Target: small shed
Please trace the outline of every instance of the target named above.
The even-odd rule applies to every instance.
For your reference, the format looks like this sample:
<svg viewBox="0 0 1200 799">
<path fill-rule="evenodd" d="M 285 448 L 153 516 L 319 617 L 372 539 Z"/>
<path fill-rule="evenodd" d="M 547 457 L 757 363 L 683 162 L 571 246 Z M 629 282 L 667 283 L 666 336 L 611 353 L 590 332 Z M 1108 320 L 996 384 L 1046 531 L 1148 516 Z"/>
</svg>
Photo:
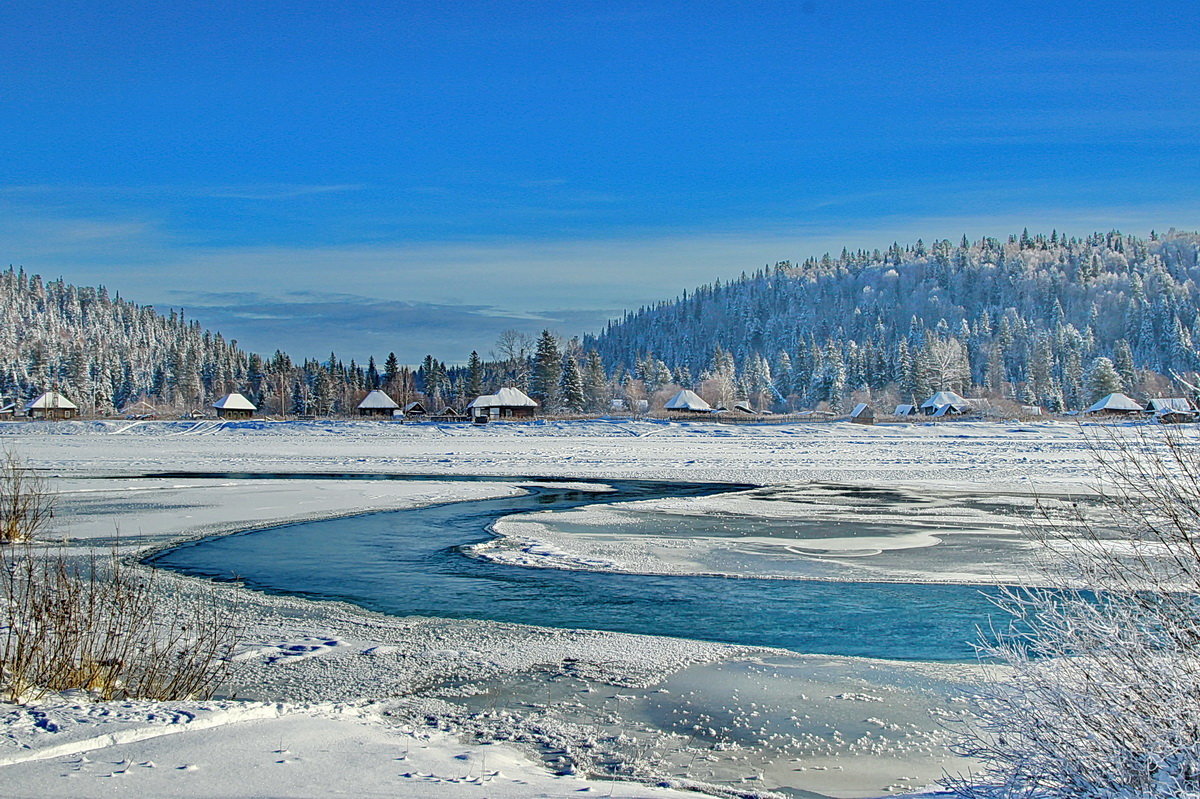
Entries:
<svg viewBox="0 0 1200 799">
<path fill-rule="evenodd" d="M 1191 423 L 1197 421 L 1197 415 L 1195 411 L 1185 410 L 1180 410 L 1169 408 L 1163 408 L 1154 412 L 1154 419 L 1162 424 L 1170 424 Z"/>
<path fill-rule="evenodd" d="M 474 420 L 478 422 L 481 418 L 486 419 L 519 418 L 533 418 L 538 403 L 518 389 L 510 387 L 503 387 L 495 394 L 479 396 L 468 405 L 468 410 Z"/>
<path fill-rule="evenodd" d="M 756 415 L 758 414 L 748 402 L 736 402 L 734 405 L 734 410 L 744 413 Z"/>
<path fill-rule="evenodd" d="M 413 401 L 405 405 L 403 410 L 406 418 L 421 418 L 427 416 L 428 412 L 422 403 L 418 401 Z"/>
<path fill-rule="evenodd" d="M 683 389 L 676 394 L 664 404 L 664 410 L 681 413 L 710 413 L 713 409 L 708 403 L 691 390 Z"/>
<path fill-rule="evenodd" d="M 218 417 L 226 419 L 251 419 L 258 408 L 239 392 L 233 392 L 214 402 L 212 406 L 217 412 Z"/>
<path fill-rule="evenodd" d="M 892 414 L 899 417 L 905 417 L 917 414 L 917 406 L 910 404 L 898 404 Z"/>
<path fill-rule="evenodd" d="M 23 411 L 26 416 L 32 419 L 57 420 L 75 419 L 78 415 L 78 406 L 56 391 L 47 391 L 25 405 Z"/>
<path fill-rule="evenodd" d="M 465 421 L 467 417 L 451 406 L 445 406 L 439 413 L 430 415 L 429 420 L 439 422 L 452 422 Z"/>
<path fill-rule="evenodd" d="M 875 416 L 874 411 L 871 406 L 866 403 L 858 403 L 851 412 L 850 417 L 850 421 L 855 423 L 873 425 L 875 422 Z"/>
<path fill-rule="evenodd" d="M 952 391 L 938 391 L 920 406 L 920 411 L 926 415 L 941 416 L 966 413 L 972 410 L 971 402 Z M 940 413 L 939 409 L 947 408 Z"/>
<path fill-rule="evenodd" d="M 1143 412 L 1144 408 L 1125 394 L 1117 392 L 1105 396 L 1084 411 L 1089 414 L 1112 415 L 1130 415 Z"/>
<path fill-rule="evenodd" d="M 378 416 L 390 418 L 399 406 L 391 397 L 381 390 L 376 389 L 369 392 L 357 406 L 358 414 L 365 417 Z"/>
<path fill-rule="evenodd" d="M 5 421 L 10 421 L 14 419 L 17 410 L 16 403 L 9 403 L 0 406 L 0 420 Z"/>
</svg>

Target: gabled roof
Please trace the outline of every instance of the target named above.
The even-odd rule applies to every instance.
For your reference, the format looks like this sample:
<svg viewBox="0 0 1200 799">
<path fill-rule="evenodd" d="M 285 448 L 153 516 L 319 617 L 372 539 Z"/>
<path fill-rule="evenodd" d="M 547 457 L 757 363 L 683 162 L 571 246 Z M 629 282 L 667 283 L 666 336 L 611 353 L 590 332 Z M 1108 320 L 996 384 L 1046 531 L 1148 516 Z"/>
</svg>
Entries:
<svg viewBox="0 0 1200 799">
<path fill-rule="evenodd" d="M 940 408 L 947 405 L 953 406 L 957 408 L 970 407 L 970 403 L 966 399 L 954 392 L 950 391 L 939 391 L 919 407 L 923 408 Z"/>
<path fill-rule="evenodd" d="M 1147 410 L 1158 412 L 1166 410 L 1171 410 L 1183 412 L 1190 412 L 1196 410 L 1187 398 L 1149 398 Z"/>
<path fill-rule="evenodd" d="M 414 401 L 404 405 L 404 411 L 407 413 L 415 413 L 424 414 L 428 412 L 420 401 Z"/>
<path fill-rule="evenodd" d="M 867 415 L 873 415 L 873 411 L 867 403 L 858 403 L 851 412 L 850 417 L 852 418 L 856 418 Z"/>
<path fill-rule="evenodd" d="M 47 391 L 24 406 L 24 410 L 28 411 L 35 409 L 73 409 L 77 410 L 78 406 L 56 391 Z"/>
<path fill-rule="evenodd" d="M 1142 411 L 1145 409 L 1139 404 L 1124 394 L 1118 392 L 1107 395 L 1088 408 L 1085 412 L 1089 413 L 1107 410 L 1114 411 Z"/>
<path fill-rule="evenodd" d="M 538 403 L 518 389 L 510 387 L 500 388 L 496 395 L 499 405 L 503 407 L 537 407 Z"/>
<path fill-rule="evenodd" d="M 469 404 L 467 408 L 490 407 L 537 407 L 538 403 L 516 388 L 506 387 L 501 389 L 495 394 L 479 396 Z"/>
<path fill-rule="evenodd" d="M 257 410 L 256 406 L 241 394 L 237 392 L 233 392 L 218 400 L 212 404 L 212 407 L 217 409 L 238 410 L 248 410 L 252 411 Z"/>
<path fill-rule="evenodd" d="M 711 406 L 704 400 L 691 390 L 683 389 L 664 404 L 664 409 L 675 410 L 708 411 L 712 410 Z"/>
<path fill-rule="evenodd" d="M 913 404 L 898 404 L 895 408 L 893 415 L 899 416 L 912 415 L 916 409 L 916 408 Z"/>
<path fill-rule="evenodd" d="M 395 401 L 382 390 L 377 389 L 369 392 L 357 406 L 357 409 L 395 409 L 399 407 Z"/>
<path fill-rule="evenodd" d="M 758 413 L 746 402 L 738 402 L 734 404 L 734 409 L 745 413 L 752 414 Z"/>
<path fill-rule="evenodd" d="M 437 415 L 444 416 L 461 416 L 462 414 L 456 409 L 451 406 L 447 406 Z"/>
</svg>

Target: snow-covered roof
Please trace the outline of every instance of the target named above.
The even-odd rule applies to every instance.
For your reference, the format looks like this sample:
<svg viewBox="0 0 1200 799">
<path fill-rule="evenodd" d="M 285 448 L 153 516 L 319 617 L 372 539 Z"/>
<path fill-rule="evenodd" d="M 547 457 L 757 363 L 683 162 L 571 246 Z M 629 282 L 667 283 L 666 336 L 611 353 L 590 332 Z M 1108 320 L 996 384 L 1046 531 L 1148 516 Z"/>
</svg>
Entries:
<svg viewBox="0 0 1200 799">
<path fill-rule="evenodd" d="M 134 413 L 152 413 L 157 411 L 156 407 L 143 398 L 127 404 L 120 409 L 120 412 L 125 414 Z"/>
<path fill-rule="evenodd" d="M 256 406 L 241 394 L 237 392 L 233 392 L 223 397 L 212 404 L 212 408 L 231 410 L 247 410 L 252 411 L 257 410 Z"/>
<path fill-rule="evenodd" d="M 56 391 L 47 391 L 24 406 L 24 410 L 45 409 L 78 409 L 78 406 Z"/>
<path fill-rule="evenodd" d="M 506 387 L 501 389 L 495 394 L 479 396 L 469 404 L 467 408 L 494 407 L 537 407 L 538 403 L 516 388 Z"/>
<path fill-rule="evenodd" d="M 966 407 L 970 407 L 970 403 L 963 397 L 952 391 L 939 391 L 920 406 L 922 409 L 929 408 L 940 408 L 947 405 L 953 406 L 957 408 Z"/>
<path fill-rule="evenodd" d="M 1144 409 L 1141 405 L 1124 394 L 1117 392 L 1105 396 L 1085 411 L 1089 413 L 1108 410 L 1113 411 L 1143 411 Z"/>
<path fill-rule="evenodd" d="M 418 401 L 409 402 L 404 408 L 405 413 L 412 413 L 425 414 L 427 412 L 423 404 Z"/>
<path fill-rule="evenodd" d="M 1187 398 L 1151 398 L 1148 402 L 1147 410 L 1158 412 L 1166 410 L 1171 410 L 1183 412 L 1191 412 L 1195 409 Z"/>
<path fill-rule="evenodd" d="M 748 403 L 744 402 L 739 402 L 734 404 L 734 409 L 746 413 L 753 414 L 757 413 Z"/>
<path fill-rule="evenodd" d="M 456 409 L 451 406 L 447 406 L 437 415 L 444 416 L 459 416 L 461 415 Z"/>
<path fill-rule="evenodd" d="M 397 403 L 389 396 L 381 390 L 376 389 L 369 392 L 357 406 L 358 409 L 395 409 L 399 407 Z"/>
<path fill-rule="evenodd" d="M 852 418 L 856 418 L 867 415 L 873 415 L 873 411 L 867 403 L 858 403 L 851 412 L 850 417 Z"/>
<path fill-rule="evenodd" d="M 1197 413 L 1191 409 L 1184 409 L 1169 407 L 1163 407 L 1153 411 L 1156 418 L 1160 418 L 1164 416 L 1172 415 L 1192 417 Z"/>
<path fill-rule="evenodd" d="M 683 389 L 664 404 L 664 409 L 675 410 L 708 411 L 712 410 L 711 406 L 704 400 L 691 390 Z"/>
<path fill-rule="evenodd" d="M 895 407 L 893 414 L 897 416 L 904 416 L 913 414 L 916 408 L 911 404 L 900 404 Z"/>
</svg>

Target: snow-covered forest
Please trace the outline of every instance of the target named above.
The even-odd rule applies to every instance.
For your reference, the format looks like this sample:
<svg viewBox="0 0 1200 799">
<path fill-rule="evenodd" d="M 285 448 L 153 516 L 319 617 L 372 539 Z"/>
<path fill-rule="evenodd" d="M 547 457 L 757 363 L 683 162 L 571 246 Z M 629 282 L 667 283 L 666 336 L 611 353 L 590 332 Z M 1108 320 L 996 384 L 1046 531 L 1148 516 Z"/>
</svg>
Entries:
<svg viewBox="0 0 1200 799">
<path fill-rule="evenodd" d="M 508 384 L 528 389 L 545 404 L 566 410 L 600 409 L 608 406 L 609 386 L 599 358 L 578 352 L 578 342 L 563 342 L 547 334 L 537 343 L 515 331 L 505 331 L 494 345 L 496 357 L 487 362 L 474 352 L 466 365 L 450 366 L 429 355 L 416 368 L 404 365 L 390 352 L 378 366 L 372 356 L 366 364 L 346 363 L 332 352 L 327 360 L 308 359 L 297 363 L 279 349 L 269 358 L 240 350 L 236 343 L 173 310 L 164 316 L 151 307 L 112 296 L 105 288 L 78 287 L 60 280 L 49 281 L 11 268 L 0 273 L 0 406 L 29 399 L 54 388 L 81 406 L 85 414 L 111 414 L 126 409 L 144 412 L 143 400 L 160 412 L 203 411 L 214 400 L 231 391 L 240 391 L 265 412 L 310 415 L 349 413 L 368 390 L 382 387 L 401 403 L 422 400 L 436 411 L 449 404 L 461 409 L 471 398 Z"/>
<path fill-rule="evenodd" d="M 449 365 L 430 354 L 416 367 L 400 364 L 394 354 L 362 364 L 337 358 L 296 362 L 282 351 L 263 358 L 172 310 L 167 315 L 109 294 L 104 288 L 79 287 L 10 269 L 0 274 L 0 399 L 22 401 L 54 387 L 79 403 L 85 413 L 112 414 L 144 398 L 160 410 L 197 411 L 229 391 L 241 391 L 266 412 L 321 415 L 349 412 L 368 389 L 384 388 L 401 404 L 420 399 L 439 410 L 510 384 L 527 391 L 551 412 L 608 411 L 611 399 L 650 400 L 652 408 L 680 387 L 693 388 L 713 404 L 748 400 L 757 407 L 784 410 L 815 407 L 844 410 L 852 400 L 919 401 L 940 389 L 1062 410 L 1083 408 L 1098 396 L 1120 389 L 1142 397 L 1180 390 L 1170 378 L 1200 369 L 1194 342 L 1200 339 L 1200 234 L 1172 232 L 1146 240 L 1113 232 L 1080 239 L 1031 234 L 956 244 L 946 241 L 821 257 L 796 265 L 784 262 L 731 282 L 705 285 L 677 299 L 628 313 L 595 337 L 565 340 L 546 332 L 536 340 L 511 329 L 480 345 L 464 365 Z"/>
<path fill-rule="evenodd" d="M 827 402 L 836 411 L 851 395 L 919 402 L 939 388 L 1003 398 L 1057 410 L 1085 407 L 1099 393 L 1121 390 L 1144 395 L 1170 390 L 1168 375 L 1197 369 L 1200 235 L 1173 232 L 1146 240 L 1113 232 L 1080 239 L 1024 233 L 1006 240 L 946 241 L 821 257 L 796 265 L 784 262 L 731 282 L 706 285 L 677 299 L 632 312 L 583 344 L 599 352 L 611 371 L 642 377 L 651 390 L 664 383 L 703 387 L 702 394 L 748 396 L 768 405 L 799 407 Z"/>
</svg>

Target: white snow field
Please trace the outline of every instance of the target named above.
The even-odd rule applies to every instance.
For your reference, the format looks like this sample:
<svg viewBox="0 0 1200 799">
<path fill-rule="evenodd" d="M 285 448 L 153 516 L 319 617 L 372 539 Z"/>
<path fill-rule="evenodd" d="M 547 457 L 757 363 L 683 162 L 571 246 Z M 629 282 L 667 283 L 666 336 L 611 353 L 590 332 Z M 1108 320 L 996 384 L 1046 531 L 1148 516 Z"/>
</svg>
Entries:
<svg viewBox="0 0 1200 799">
<path fill-rule="evenodd" d="M 659 637 L 377 614 L 344 604 L 275 596 L 155 570 L 154 587 L 181 602 L 224 602 L 245 624 L 230 688 L 214 702 L 84 702 L 77 696 L 52 697 L 32 706 L 0 705 L 0 794 L 7 796 L 387 796 L 391 797 L 694 796 L 686 787 L 729 796 L 815 795 L 862 797 L 917 790 L 964 766 L 946 751 L 948 726 L 979 667 L 842 658 Z M 1019 570 L 1019 524 L 1001 506 L 1031 507 L 1034 494 L 1052 501 L 1093 488 L 1088 446 L 1076 424 L 952 422 L 866 426 L 838 423 L 774 426 L 598 420 L 469 426 L 375 422 L 85 422 L 0 424 L 0 444 L 49 476 L 59 497 L 54 534 L 81 556 L 116 545 L 128 556 L 192 538 L 287 522 L 512 494 L 522 489 L 507 482 L 288 480 L 285 475 L 363 473 L 721 481 L 762 486 L 739 495 L 650 502 L 664 523 L 652 531 L 633 529 L 629 507 L 602 506 L 506 519 L 475 555 L 525 565 L 679 574 L 704 573 L 795 578 L 984 582 Z M 689 519 L 735 527 L 764 520 L 791 525 L 784 534 L 687 533 Z M 868 519 L 879 533 L 855 538 L 835 532 L 847 518 Z M 872 499 L 833 486 L 875 487 L 888 493 Z M 279 474 L 281 479 L 238 479 L 243 472 Z M 721 728 L 720 745 L 705 734 Z"/>
</svg>

